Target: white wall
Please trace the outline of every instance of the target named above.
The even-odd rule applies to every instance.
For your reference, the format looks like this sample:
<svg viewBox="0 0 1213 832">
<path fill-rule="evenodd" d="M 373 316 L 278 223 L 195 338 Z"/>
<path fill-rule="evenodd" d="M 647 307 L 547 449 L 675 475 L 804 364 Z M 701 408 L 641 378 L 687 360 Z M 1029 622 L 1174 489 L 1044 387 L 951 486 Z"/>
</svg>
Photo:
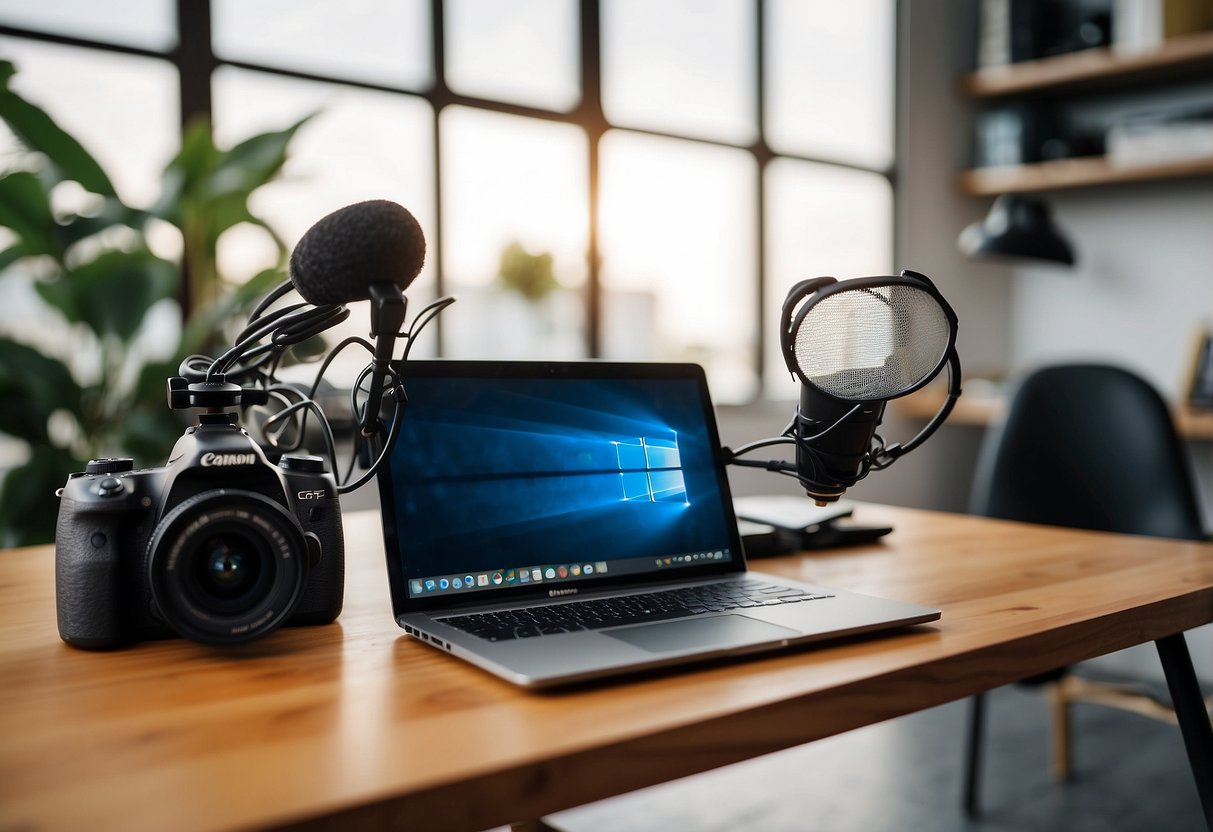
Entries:
<svg viewBox="0 0 1213 832">
<path fill-rule="evenodd" d="M 967 376 L 1013 374 L 1042 363 L 1077 359 L 1115 362 L 1136 370 L 1174 400 L 1180 393 L 1196 327 L 1213 317 L 1213 178 L 1092 188 L 1047 195 L 1057 221 L 1074 243 L 1079 261 L 1075 270 L 974 264 L 957 253 L 955 239 L 964 225 L 983 216 L 992 200 L 963 197 L 956 188 L 956 173 L 968 164 L 973 106 L 959 94 L 958 80 L 970 67 L 975 4 L 961 0 L 913 0 L 902 4 L 901 122 L 897 208 L 899 261 L 932 275 L 957 311 L 960 322 L 959 352 Z M 962 507 L 981 430 L 947 425 L 914 455 L 883 474 L 882 482 L 856 488 L 856 498 L 951 509 Z M 1206 527 L 1213 516 L 1213 440 L 1188 442 L 1205 506 Z M 1105 660 L 1111 669 L 1160 674 L 1153 650 L 1146 648 Z M 1205 627 L 1189 637 L 1194 660 L 1202 677 L 1213 675 L 1213 628 Z"/>
<path fill-rule="evenodd" d="M 1054 218 L 1075 244 L 1078 265 L 1070 270 L 1020 268 L 1013 271 L 1010 312 L 1012 361 L 1016 364 L 1035 364 L 1075 358 L 1091 358 L 1119 363 L 1143 375 L 1172 400 L 1180 398 L 1198 326 L 1213 321 L 1213 179 L 1099 188 L 1053 194 Z"/>
<path fill-rule="evenodd" d="M 954 242 L 963 226 L 983 216 L 992 200 L 963 197 L 956 187 L 957 172 L 968 164 L 973 106 L 960 95 L 958 79 L 970 68 L 975 4 L 957 0 L 903 3 L 898 201 L 898 261 L 932 275 L 957 311 L 960 322 L 959 350 L 966 377 L 1012 375 L 1039 364 L 1072 360 L 1097 360 L 1121 364 L 1143 375 L 1171 399 L 1179 399 L 1197 328 L 1213 319 L 1213 178 L 1088 188 L 1048 194 L 1055 219 L 1074 244 L 1079 262 L 1075 269 L 975 263 L 960 255 Z M 937 468 L 941 477 L 967 478 L 973 462 L 964 458 L 974 445 L 942 434 L 919 452 L 946 458 Z M 1188 442 L 1202 495 L 1207 526 L 1213 523 L 1213 441 Z M 912 499 L 891 501 L 956 508 L 956 484 L 938 478 Z M 945 428 L 945 434 L 973 429 Z"/>
</svg>

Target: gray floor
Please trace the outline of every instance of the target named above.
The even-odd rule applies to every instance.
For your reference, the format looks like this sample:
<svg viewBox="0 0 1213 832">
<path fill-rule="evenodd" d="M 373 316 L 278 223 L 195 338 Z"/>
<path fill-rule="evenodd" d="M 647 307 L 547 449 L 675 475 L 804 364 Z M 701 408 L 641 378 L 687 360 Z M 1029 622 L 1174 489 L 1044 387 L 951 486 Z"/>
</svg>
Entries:
<svg viewBox="0 0 1213 832">
<path fill-rule="evenodd" d="M 959 810 L 963 729 L 969 704 L 960 702 L 756 760 L 550 816 L 547 820 L 565 832 L 636 832 L 640 830 L 685 830 L 689 832 L 813 830 L 879 832 L 1035 830 L 1077 832 L 1181 832 L 1204 829 L 1198 798 L 1177 727 L 1131 714 L 1094 705 L 1075 705 L 1074 781 L 1060 786 L 1051 782 L 1048 773 L 1048 727 L 1044 701 L 1036 693 L 1013 687 L 997 690 L 990 696 L 982 820 L 967 821 Z"/>
</svg>

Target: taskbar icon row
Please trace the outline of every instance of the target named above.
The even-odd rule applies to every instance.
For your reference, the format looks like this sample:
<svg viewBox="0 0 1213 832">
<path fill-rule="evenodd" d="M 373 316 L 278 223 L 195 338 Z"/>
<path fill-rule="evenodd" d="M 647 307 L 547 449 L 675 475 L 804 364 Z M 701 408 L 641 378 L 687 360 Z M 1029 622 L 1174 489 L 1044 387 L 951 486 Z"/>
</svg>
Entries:
<svg viewBox="0 0 1213 832">
<path fill-rule="evenodd" d="M 706 561 L 719 561 L 731 559 L 729 549 L 705 551 L 654 559 L 655 565 L 659 567 L 677 565 L 691 565 Z"/>
<path fill-rule="evenodd" d="M 603 561 L 585 563 L 527 567 L 463 574 L 411 579 L 409 583 L 410 595 L 414 597 L 435 593 L 484 589 L 572 579 L 608 573 L 608 563 Z"/>
</svg>

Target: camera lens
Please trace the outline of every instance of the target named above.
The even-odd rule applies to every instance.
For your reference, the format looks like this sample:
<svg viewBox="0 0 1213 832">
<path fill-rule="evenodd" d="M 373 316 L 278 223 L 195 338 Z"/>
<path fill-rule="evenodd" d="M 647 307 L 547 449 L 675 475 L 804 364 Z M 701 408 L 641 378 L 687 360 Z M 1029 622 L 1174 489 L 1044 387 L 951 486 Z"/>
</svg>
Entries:
<svg viewBox="0 0 1213 832">
<path fill-rule="evenodd" d="M 263 564 L 255 552 L 255 546 L 247 537 L 237 534 L 224 534 L 215 536 L 203 542 L 200 548 L 200 555 L 196 560 L 196 574 L 194 578 L 200 588 L 206 593 L 218 599 L 239 599 L 257 584 Z"/>
<path fill-rule="evenodd" d="M 167 513 L 154 532 L 148 548 L 148 576 L 153 599 L 166 623 L 183 636 L 205 643 L 228 644 L 247 641 L 266 635 L 286 621 L 302 593 L 306 575 L 307 545 L 297 519 L 278 503 L 259 493 L 221 488 L 191 497 Z"/>
</svg>

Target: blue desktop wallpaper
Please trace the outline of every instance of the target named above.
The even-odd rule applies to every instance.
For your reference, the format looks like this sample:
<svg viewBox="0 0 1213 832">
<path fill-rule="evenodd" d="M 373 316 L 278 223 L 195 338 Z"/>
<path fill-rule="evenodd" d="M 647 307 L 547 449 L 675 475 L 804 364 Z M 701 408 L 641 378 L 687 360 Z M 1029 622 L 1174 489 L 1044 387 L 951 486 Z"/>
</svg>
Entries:
<svg viewBox="0 0 1213 832">
<path fill-rule="evenodd" d="M 399 540 L 407 577 L 591 560 L 599 561 L 727 548 L 730 541 L 715 473 L 715 449 L 710 443 L 698 386 L 691 380 L 616 380 L 505 378 L 417 378 L 406 380 L 408 403 L 390 461 Z"/>
</svg>

